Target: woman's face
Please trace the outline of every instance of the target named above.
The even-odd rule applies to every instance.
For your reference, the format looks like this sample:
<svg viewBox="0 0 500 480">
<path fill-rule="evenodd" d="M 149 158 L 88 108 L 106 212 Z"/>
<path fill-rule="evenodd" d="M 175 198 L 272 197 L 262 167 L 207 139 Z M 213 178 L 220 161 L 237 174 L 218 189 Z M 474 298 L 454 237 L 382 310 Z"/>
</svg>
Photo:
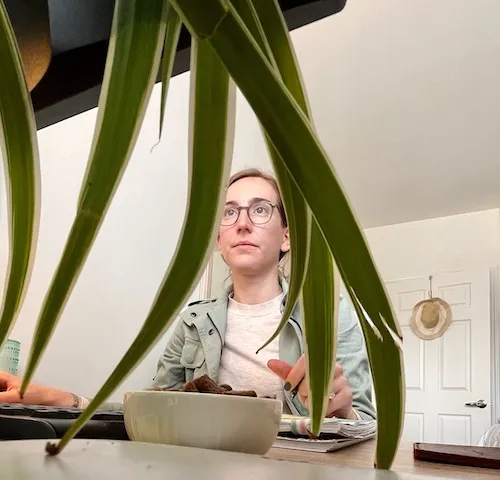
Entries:
<svg viewBox="0 0 500 480">
<path fill-rule="evenodd" d="M 237 221 L 232 225 L 221 225 L 218 237 L 218 247 L 221 254 L 233 273 L 252 274 L 258 274 L 278 267 L 280 252 L 287 252 L 290 248 L 288 229 L 283 225 L 279 211 L 273 207 L 271 219 L 265 224 L 254 224 L 249 217 L 248 210 L 241 210 Z M 278 204 L 278 195 L 271 183 L 262 178 L 254 177 L 239 179 L 227 189 L 225 210 L 228 217 L 239 214 L 236 207 L 248 207 L 260 201 L 265 201 Z M 257 216 L 262 213 L 262 209 L 257 208 L 253 210 Z"/>
</svg>

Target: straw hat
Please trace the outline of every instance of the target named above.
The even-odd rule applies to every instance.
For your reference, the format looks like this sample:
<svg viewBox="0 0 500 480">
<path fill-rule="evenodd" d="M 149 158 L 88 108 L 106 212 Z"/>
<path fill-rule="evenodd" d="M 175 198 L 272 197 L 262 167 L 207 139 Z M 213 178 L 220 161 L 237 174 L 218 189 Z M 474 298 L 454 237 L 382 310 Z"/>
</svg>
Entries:
<svg viewBox="0 0 500 480">
<path fill-rule="evenodd" d="M 435 339 L 443 335 L 452 321 L 452 314 L 451 309 L 448 303 L 440 298 L 436 297 L 433 297 L 419 302 L 414 306 L 410 323 L 410 327 L 414 334 L 420 338 L 426 340 L 430 340 Z"/>
</svg>

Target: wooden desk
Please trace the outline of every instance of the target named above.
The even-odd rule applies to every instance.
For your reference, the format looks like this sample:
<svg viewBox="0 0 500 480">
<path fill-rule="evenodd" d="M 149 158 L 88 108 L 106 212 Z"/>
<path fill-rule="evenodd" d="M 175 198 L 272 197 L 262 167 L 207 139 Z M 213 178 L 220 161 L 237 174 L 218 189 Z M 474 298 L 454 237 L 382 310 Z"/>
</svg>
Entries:
<svg viewBox="0 0 500 480">
<path fill-rule="evenodd" d="M 184 480 L 188 479 L 221 480 L 235 479 L 240 480 L 424 480 L 448 478 L 488 479 L 499 478 L 498 471 L 461 468 L 451 466 L 413 465 L 410 446 L 403 446 L 394 467 L 397 472 L 377 471 L 371 467 L 374 442 L 349 447 L 330 454 L 314 454 L 281 449 L 273 449 L 268 456 L 275 457 L 274 461 L 262 456 L 221 451 L 124 441 L 74 439 L 58 457 L 47 457 L 44 451 L 46 440 L 0 441 L 0 478 L 12 480 L 67 480 L 71 478 L 102 480 L 117 478 L 124 480 Z M 289 461 L 277 461 L 285 458 Z"/>
<path fill-rule="evenodd" d="M 373 469 L 373 463 L 375 444 L 374 439 L 330 453 L 316 453 L 277 448 L 272 448 L 267 456 L 271 458 L 313 463 L 331 464 L 357 468 L 368 468 Z M 414 460 L 412 444 L 402 442 L 392 467 L 395 472 L 455 478 L 462 475 L 469 479 L 500 479 L 500 470 L 468 467 L 456 465 L 442 464 Z"/>
</svg>

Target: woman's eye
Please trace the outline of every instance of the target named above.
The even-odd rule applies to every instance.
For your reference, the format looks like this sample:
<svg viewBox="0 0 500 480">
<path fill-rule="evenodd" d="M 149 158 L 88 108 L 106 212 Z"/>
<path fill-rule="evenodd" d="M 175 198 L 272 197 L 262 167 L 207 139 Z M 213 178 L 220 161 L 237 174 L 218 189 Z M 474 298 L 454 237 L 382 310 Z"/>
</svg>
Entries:
<svg viewBox="0 0 500 480">
<path fill-rule="evenodd" d="M 229 209 L 225 211 L 224 215 L 227 217 L 229 217 L 235 214 L 235 210 L 233 209 Z"/>
<path fill-rule="evenodd" d="M 257 205 L 252 208 L 252 213 L 254 213 L 256 215 L 263 216 L 268 214 L 268 209 L 267 205 Z"/>
</svg>

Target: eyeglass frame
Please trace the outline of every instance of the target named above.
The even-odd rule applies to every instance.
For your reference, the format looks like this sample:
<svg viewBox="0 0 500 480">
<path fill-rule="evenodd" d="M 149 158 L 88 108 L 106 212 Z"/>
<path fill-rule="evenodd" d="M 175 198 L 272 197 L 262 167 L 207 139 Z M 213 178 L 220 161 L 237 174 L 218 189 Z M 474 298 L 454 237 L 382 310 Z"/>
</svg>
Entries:
<svg viewBox="0 0 500 480">
<path fill-rule="evenodd" d="M 251 223 L 256 226 L 264 225 L 270 222 L 273 216 L 275 208 L 279 213 L 279 205 L 270 201 L 266 200 L 256 200 L 251 204 L 247 206 L 242 206 L 236 205 L 231 203 L 230 205 L 235 209 L 236 209 L 238 213 L 233 223 L 229 224 L 224 224 L 221 217 L 221 226 L 231 226 L 235 225 L 238 221 L 242 210 L 247 210 L 247 216 Z M 255 223 L 249 214 L 249 209 L 258 204 L 262 204 L 263 203 L 272 206 L 272 212 L 267 221 L 262 223 Z"/>
</svg>

